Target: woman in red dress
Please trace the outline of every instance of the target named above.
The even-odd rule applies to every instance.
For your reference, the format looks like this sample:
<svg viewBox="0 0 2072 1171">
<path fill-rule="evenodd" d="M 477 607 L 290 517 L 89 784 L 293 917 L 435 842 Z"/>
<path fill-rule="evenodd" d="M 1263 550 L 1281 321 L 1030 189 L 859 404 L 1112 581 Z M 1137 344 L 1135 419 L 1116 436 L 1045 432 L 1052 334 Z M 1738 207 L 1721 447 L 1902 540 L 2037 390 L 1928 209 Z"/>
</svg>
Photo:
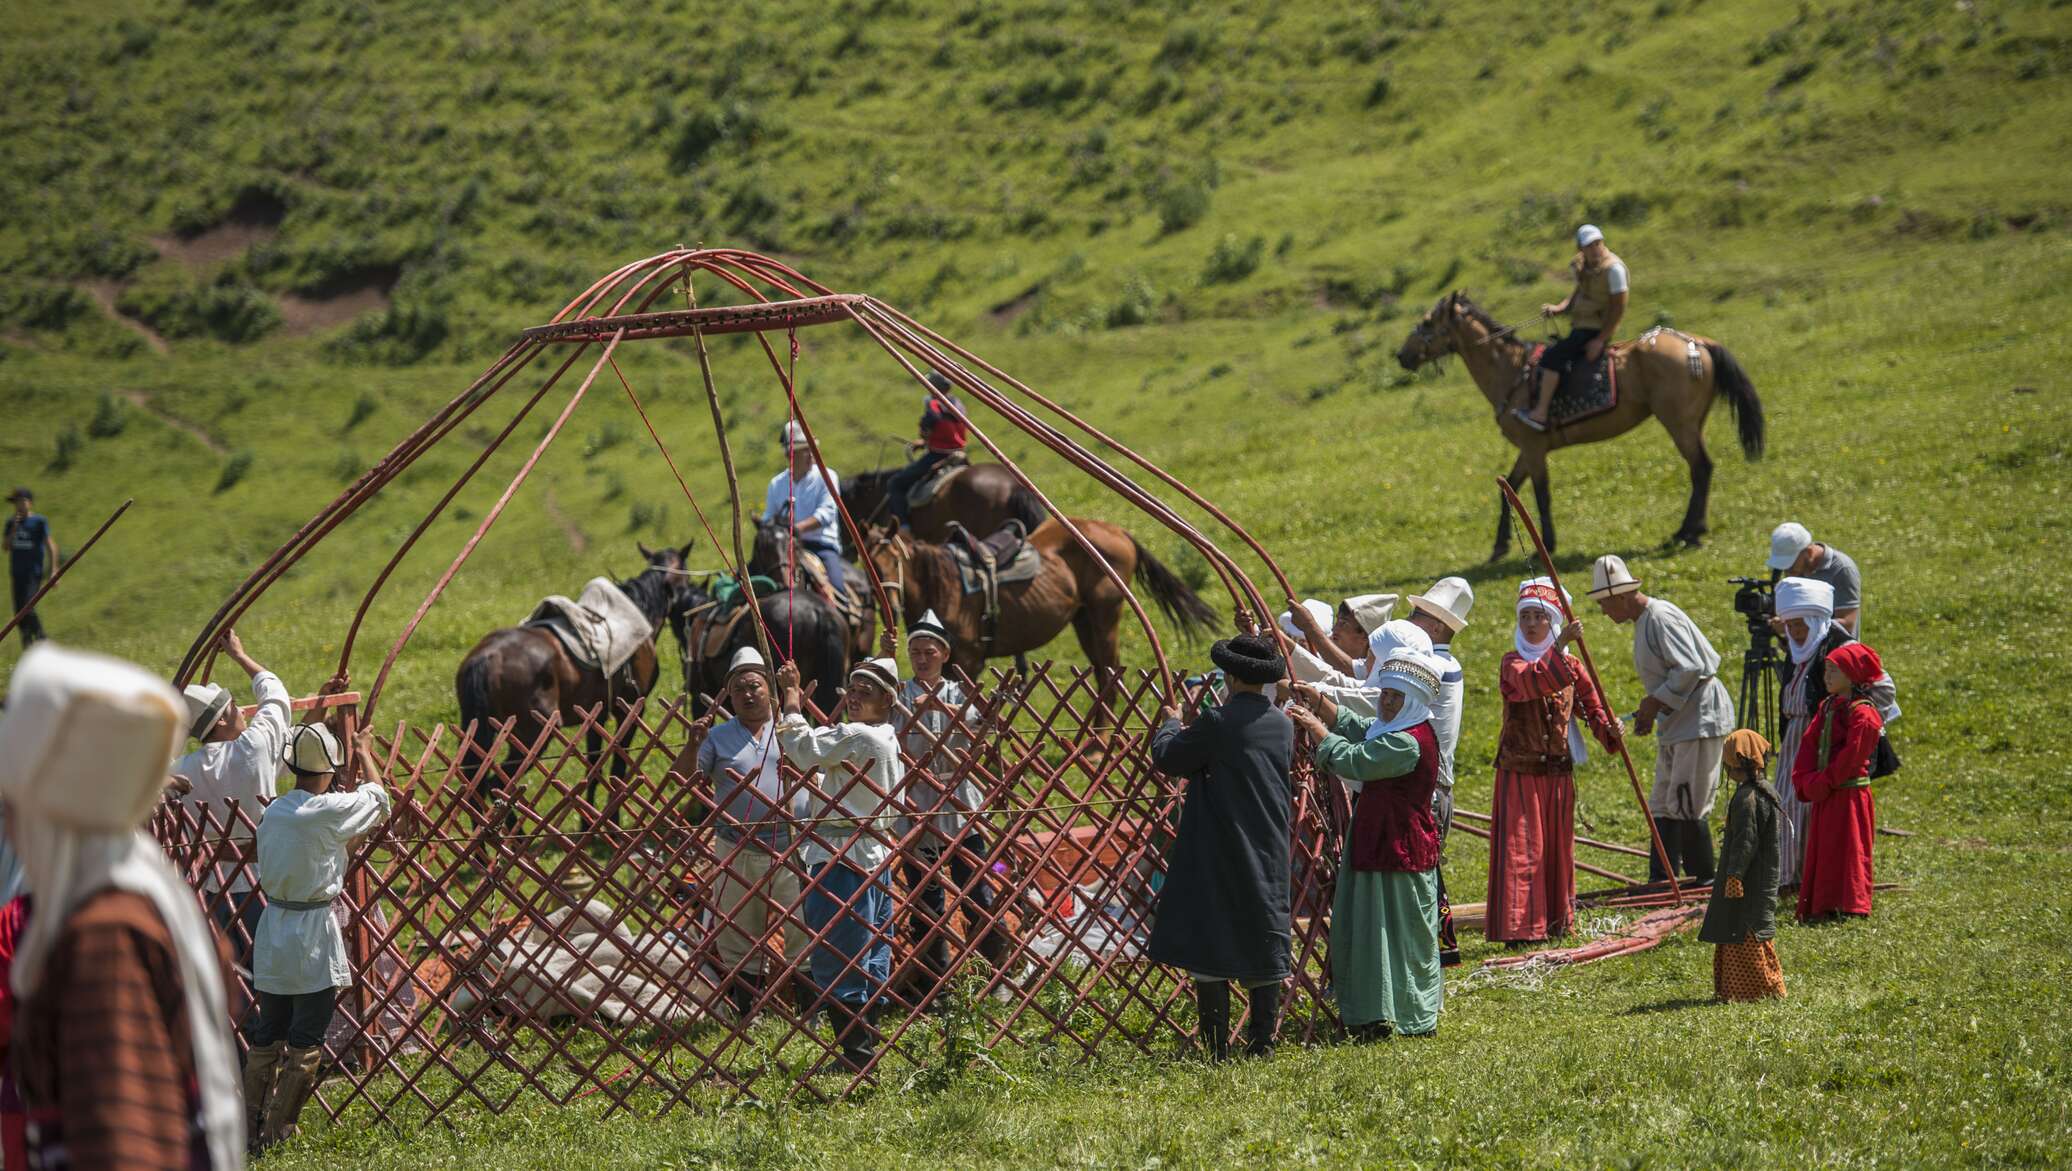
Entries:
<svg viewBox="0 0 2072 1171">
<path fill-rule="evenodd" d="M 1796 913 L 1799 921 L 1869 915 L 1872 904 L 1875 808 L 1868 775 L 1884 721 L 1866 691 L 1884 672 L 1877 653 L 1859 641 L 1831 651 L 1824 666 L 1829 697 L 1820 706 L 1800 741 L 1792 770 L 1792 784 L 1800 800 L 1811 806 Z"/>
</svg>

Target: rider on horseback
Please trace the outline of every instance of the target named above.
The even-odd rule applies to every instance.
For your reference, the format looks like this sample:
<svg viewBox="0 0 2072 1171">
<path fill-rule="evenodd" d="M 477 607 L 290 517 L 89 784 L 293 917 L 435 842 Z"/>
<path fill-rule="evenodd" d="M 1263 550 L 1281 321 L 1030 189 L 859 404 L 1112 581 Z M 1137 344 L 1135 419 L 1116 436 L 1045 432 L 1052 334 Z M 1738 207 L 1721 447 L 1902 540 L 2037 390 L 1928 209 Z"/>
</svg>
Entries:
<svg viewBox="0 0 2072 1171">
<path fill-rule="evenodd" d="M 950 380 L 939 372 L 931 371 L 926 378 L 930 388 L 918 429 L 923 452 L 909 464 L 889 477 L 885 484 L 886 502 L 902 530 L 912 536 L 909 524 L 909 492 L 943 462 L 963 452 L 967 443 L 967 427 L 959 400 L 953 394 Z"/>
<path fill-rule="evenodd" d="M 789 526 L 799 546 L 815 555 L 824 567 L 833 596 L 840 596 L 845 586 L 844 565 L 840 547 L 839 476 L 830 468 L 822 475 L 802 427 L 795 421 L 786 424 L 781 436 L 790 466 L 772 478 L 766 491 L 765 516 Z"/>
<path fill-rule="evenodd" d="M 1540 360 L 1538 394 L 1533 410 L 1514 409 L 1514 415 L 1535 431 L 1546 431 L 1549 406 L 1563 376 L 1579 362 L 1589 364 L 1598 361 L 1624 314 L 1628 299 L 1628 273 L 1623 261 L 1606 247 L 1601 230 L 1587 223 L 1576 231 L 1578 251 L 1570 266 L 1576 282 L 1570 296 L 1561 303 L 1542 305 L 1542 316 L 1569 315 L 1571 332 L 1545 350 Z"/>
</svg>

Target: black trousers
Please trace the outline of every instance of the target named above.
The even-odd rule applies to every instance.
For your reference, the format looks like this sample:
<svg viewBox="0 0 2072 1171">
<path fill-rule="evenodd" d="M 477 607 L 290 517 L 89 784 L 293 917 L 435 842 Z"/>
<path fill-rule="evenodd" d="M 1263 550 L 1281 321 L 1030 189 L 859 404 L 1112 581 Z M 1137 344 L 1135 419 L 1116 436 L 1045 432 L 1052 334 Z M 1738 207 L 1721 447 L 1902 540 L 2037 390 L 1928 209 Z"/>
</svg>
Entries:
<svg viewBox="0 0 2072 1171">
<path fill-rule="evenodd" d="M 45 576 L 41 570 L 28 574 L 19 569 L 11 569 L 13 604 L 11 612 L 18 612 L 43 585 Z M 31 611 L 24 615 L 17 628 L 25 647 L 48 637 L 36 613 Z"/>
<path fill-rule="evenodd" d="M 1541 371 L 1552 371 L 1565 374 L 1577 364 L 1583 360 L 1588 343 L 1598 337 L 1601 331 L 1596 328 L 1573 328 L 1566 336 L 1546 348 L 1540 359 Z"/>
<path fill-rule="evenodd" d="M 903 522 L 908 520 L 909 507 L 908 493 L 926 474 L 948 457 L 947 453 L 930 451 L 888 477 L 885 483 L 885 489 L 888 506 L 896 518 Z M 988 534 L 973 534 L 982 537 Z"/>
<path fill-rule="evenodd" d="M 295 1048 L 312 1048 L 321 1043 L 332 1019 L 339 990 L 333 987 L 310 993 L 291 995 L 257 992 L 258 1008 L 257 1018 L 251 1027 L 249 1039 L 254 1046 L 266 1046 L 282 1041 Z"/>
<path fill-rule="evenodd" d="M 982 834 L 966 834 L 941 868 L 927 875 L 945 848 L 942 844 L 926 844 L 916 847 L 912 856 L 901 860 L 902 875 L 909 890 L 908 938 L 917 944 L 946 917 L 948 899 L 942 881 L 945 874 L 958 892 L 957 903 L 973 930 L 979 931 L 978 951 L 997 970 L 1003 965 L 1009 950 L 1008 939 L 994 921 L 995 894 L 979 866 L 988 848 Z M 950 968 L 948 927 L 919 951 L 925 967 L 939 976 L 947 973 Z"/>
</svg>

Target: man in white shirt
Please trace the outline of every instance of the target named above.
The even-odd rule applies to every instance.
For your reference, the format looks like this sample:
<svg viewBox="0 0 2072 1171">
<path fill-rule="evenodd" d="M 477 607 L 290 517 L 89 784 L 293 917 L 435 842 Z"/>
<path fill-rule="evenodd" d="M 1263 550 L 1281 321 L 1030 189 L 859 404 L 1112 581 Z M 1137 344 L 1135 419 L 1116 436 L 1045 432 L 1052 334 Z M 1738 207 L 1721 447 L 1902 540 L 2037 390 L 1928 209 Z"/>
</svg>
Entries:
<svg viewBox="0 0 2072 1171">
<path fill-rule="evenodd" d="M 284 758 L 297 786 L 268 805 L 257 831 L 258 871 L 269 901 L 255 933 L 252 957 L 253 983 L 259 1002 L 246 1069 L 246 1100 L 262 1150 L 291 1136 L 302 1108 L 316 1089 L 322 1041 L 335 1009 L 338 990 L 353 983 L 347 949 L 332 903 L 342 894 L 352 843 L 387 820 L 392 798 L 373 772 L 374 754 L 365 729 L 358 742 L 363 778 L 351 792 L 330 791 L 345 758 L 337 738 L 322 724 L 296 726 Z"/>
<path fill-rule="evenodd" d="M 1410 613 L 1406 620 L 1431 638 L 1431 654 L 1444 667 L 1431 709 L 1431 719 L 1442 757 L 1434 797 L 1434 812 L 1442 842 L 1449 831 L 1452 812 L 1456 752 L 1464 701 L 1464 672 L 1450 651 L 1450 641 L 1463 629 L 1474 600 L 1472 588 L 1464 578 L 1449 577 L 1438 580 L 1426 594 L 1409 597 Z"/>
<path fill-rule="evenodd" d="M 840 546 L 839 475 L 829 467 L 824 478 L 816 464 L 803 428 L 796 422 L 787 422 L 781 437 L 790 465 L 771 479 L 766 492 L 765 516 L 789 526 L 801 547 L 813 553 L 822 563 L 833 591 L 838 595 L 845 589 L 845 569 Z"/>
<path fill-rule="evenodd" d="M 225 837 L 201 883 L 211 915 L 230 938 L 240 966 L 249 960 L 252 935 L 264 905 L 252 887 L 248 855 L 253 826 L 262 815 L 261 803 L 274 797 L 292 720 L 290 694 L 280 679 L 248 655 L 234 629 L 225 629 L 219 643 L 222 653 L 249 675 L 258 709 L 248 720 L 227 688 L 217 684 L 189 684 L 184 690 L 189 720 L 189 735 L 201 742 L 198 748 L 172 762 L 170 774 L 185 778 L 192 787 L 179 799 Z"/>
<path fill-rule="evenodd" d="M 862 1073 L 876 1060 L 878 1037 L 875 1023 L 880 991 L 890 977 L 892 898 L 887 868 L 893 809 L 903 798 L 904 771 L 897 735 L 890 722 L 900 684 L 894 660 L 870 659 L 851 670 L 845 696 L 846 714 L 854 718 L 822 729 L 805 721 L 799 672 L 794 661 L 782 664 L 776 674 L 782 716 L 776 732 L 785 757 L 800 769 L 821 768 L 800 854 L 808 877 L 803 911 L 807 932 L 821 938 L 808 957 L 812 978 L 824 994 L 840 1047 L 839 1064 L 850 1073 Z"/>
<path fill-rule="evenodd" d="M 1559 304 L 1542 305 L 1543 317 L 1569 316 L 1571 332 L 1541 353 L 1537 399 L 1531 411 L 1519 408 L 1512 413 L 1535 432 L 1548 430 L 1548 410 L 1563 375 L 1578 364 L 1586 366 L 1598 362 L 1624 315 L 1629 299 L 1629 275 L 1624 262 L 1607 248 L 1601 229 L 1586 223 L 1576 231 L 1578 251 L 1570 266 L 1576 284 L 1569 297 Z"/>
</svg>

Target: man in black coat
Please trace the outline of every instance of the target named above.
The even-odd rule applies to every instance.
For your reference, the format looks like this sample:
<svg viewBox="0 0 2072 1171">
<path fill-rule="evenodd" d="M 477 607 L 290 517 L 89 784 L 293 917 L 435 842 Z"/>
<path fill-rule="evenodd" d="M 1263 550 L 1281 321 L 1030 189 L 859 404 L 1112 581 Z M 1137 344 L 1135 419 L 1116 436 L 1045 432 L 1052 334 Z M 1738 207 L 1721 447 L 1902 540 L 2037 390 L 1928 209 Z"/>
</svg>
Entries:
<svg viewBox="0 0 2072 1171">
<path fill-rule="evenodd" d="M 1202 1033 L 1213 1061 L 1228 1057 L 1232 980 L 1247 987 L 1250 1010 L 1246 1051 L 1258 1057 L 1271 1053 L 1278 1021 L 1281 986 L 1290 973 L 1291 778 L 1293 724 L 1263 693 L 1285 676 L 1285 663 L 1273 642 L 1260 635 L 1244 635 L 1215 643 L 1210 657 L 1225 674 L 1230 696 L 1221 707 L 1205 708 L 1184 727 L 1177 707 L 1168 704 L 1151 746 L 1152 764 L 1162 772 L 1188 781 L 1147 948 L 1151 960 L 1185 969 L 1195 981 Z"/>
</svg>

